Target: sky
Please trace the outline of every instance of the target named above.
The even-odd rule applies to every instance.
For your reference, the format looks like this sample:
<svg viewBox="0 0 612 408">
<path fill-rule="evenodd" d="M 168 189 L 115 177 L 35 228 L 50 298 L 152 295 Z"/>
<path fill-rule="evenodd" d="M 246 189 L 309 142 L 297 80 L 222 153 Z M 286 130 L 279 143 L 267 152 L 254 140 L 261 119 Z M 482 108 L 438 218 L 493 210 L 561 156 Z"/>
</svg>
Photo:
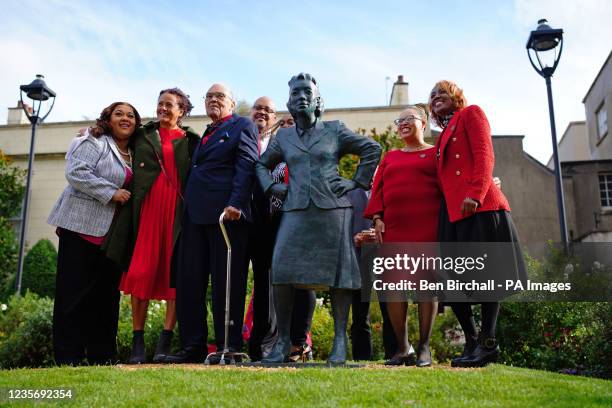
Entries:
<svg viewBox="0 0 612 408">
<path fill-rule="evenodd" d="M 469 103 L 481 105 L 488 117 L 494 134 L 525 135 L 524 149 L 545 164 L 552 151 L 545 82 L 529 64 L 525 46 L 530 31 L 536 29 L 539 18 L 547 18 L 553 28 L 564 28 L 564 50 L 553 80 L 553 95 L 559 139 L 570 121 L 585 120 L 582 100 L 612 48 L 612 1 L 600 0 L 405 1 L 185 1 L 3 0 L 0 7 L 0 124 L 6 124 L 6 108 L 14 106 L 19 98 L 19 85 L 31 83 L 36 74 L 44 74 L 47 85 L 57 93 L 56 105 L 46 122 L 93 119 L 109 104 L 120 99 L 133 103 L 143 116 L 153 117 L 159 90 L 177 86 L 191 96 L 195 114 L 204 114 L 203 96 L 212 83 L 223 82 L 231 87 L 236 98 L 251 103 L 259 96 L 269 95 L 281 110 L 285 107 L 290 76 L 307 71 L 316 77 L 327 108 L 386 106 L 392 83 L 401 73 L 409 84 L 410 103 L 425 102 L 436 80 L 450 79 L 462 86 Z"/>
</svg>

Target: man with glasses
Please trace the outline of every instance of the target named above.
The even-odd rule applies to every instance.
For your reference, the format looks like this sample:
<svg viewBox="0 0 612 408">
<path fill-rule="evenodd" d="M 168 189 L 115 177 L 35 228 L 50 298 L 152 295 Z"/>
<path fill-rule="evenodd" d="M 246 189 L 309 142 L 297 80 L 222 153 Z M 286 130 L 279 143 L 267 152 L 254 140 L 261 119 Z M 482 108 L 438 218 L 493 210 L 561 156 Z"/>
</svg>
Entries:
<svg viewBox="0 0 612 408">
<path fill-rule="evenodd" d="M 176 264 L 177 314 L 182 349 L 177 353 L 166 358 L 166 363 L 195 363 L 204 361 L 207 336 L 206 315 L 206 293 L 209 276 L 212 284 L 212 308 L 217 348 L 223 348 L 227 249 L 219 226 L 219 216 L 223 211 L 225 224 L 232 247 L 230 309 L 230 322 L 228 344 L 231 351 L 240 351 L 242 347 L 242 326 L 248 269 L 247 247 L 248 223 L 252 221 L 250 203 L 254 178 L 254 164 L 258 157 L 257 140 L 257 129 L 251 120 L 233 113 L 236 104 L 229 87 L 215 83 L 205 95 L 206 112 L 212 122 L 206 129 L 192 159 L 192 166 L 184 194 L 184 204 L 185 210 L 182 233 L 175 252 Z M 219 358 L 210 360 L 210 364 L 219 364 Z"/>
<path fill-rule="evenodd" d="M 270 269 L 275 235 L 275 229 L 272 224 L 270 202 L 259 185 L 259 183 L 255 183 L 252 201 L 253 222 L 249 227 L 248 253 L 253 267 L 254 285 L 254 290 L 252 302 L 253 308 L 253 324 L 249 339 L 249 354 L 252 361 L 259 361 L 272 347 L 276 339 L 276 321 L 271 296 Z M 274 132 L 276 121 L 276 110 L 273 102 L 268 96 L 262 96 L 255 101 L 252 107 L 250 117 L 258 129 L 258 154 L 261 155 L 265 151 Z"/>
</svg>

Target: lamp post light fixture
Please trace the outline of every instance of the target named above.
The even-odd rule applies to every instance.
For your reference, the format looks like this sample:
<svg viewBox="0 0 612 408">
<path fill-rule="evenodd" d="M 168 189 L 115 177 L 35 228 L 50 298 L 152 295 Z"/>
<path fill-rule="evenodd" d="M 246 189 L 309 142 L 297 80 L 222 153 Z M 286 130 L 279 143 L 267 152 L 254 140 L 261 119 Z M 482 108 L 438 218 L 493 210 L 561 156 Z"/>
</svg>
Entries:
<svg viewBox="0 0 612 408">
<path fill-rule="evenodd" d="M 17 274 L 16 279 L 16 293 L 19 294 L 21 290 L 26 232 L 30 195 L 31 182 L 34 158 L 36 127 L 44 121 L 51 111 L 54 105 L 56 93 L 47 86 L 44 80 L 44 76 L 39 74 L 29 85 L 20 85 L 20 95 L 21 105 L 32 126 L 27 177 L 25 193 L 22 208 L 21 227 Z M 23 101 L 24 92 L 32 101 L 31 112 Z M 43 115 L 43 106 L 45 106 L 46 111 Z M 49 106 L 48 103 L 49 99 L 51 99 Z"/>
<path fill-rule="evenodd" d="M 531 64 L 538 74 L 542 76 L 545 80 L 547 88 L 550 122 L 552 138 L 557 201 L 561 234 L 561 238 L 566 254 L 569 248 L 569 244 L 566 221 L 566 216 L 563 192 L 562 177 L 558 151 L 555 120 L 551 84 L 551 78 L 556 69 L 560 59 L 563 47 L 563 30 L 550 28 L 546 19 L 539 19 L 537 29 L 532 31 L 526 44 L 527 52 Z M 537 62 L 537 66 L 534 60 L 534 56 Z"/>
</svg>

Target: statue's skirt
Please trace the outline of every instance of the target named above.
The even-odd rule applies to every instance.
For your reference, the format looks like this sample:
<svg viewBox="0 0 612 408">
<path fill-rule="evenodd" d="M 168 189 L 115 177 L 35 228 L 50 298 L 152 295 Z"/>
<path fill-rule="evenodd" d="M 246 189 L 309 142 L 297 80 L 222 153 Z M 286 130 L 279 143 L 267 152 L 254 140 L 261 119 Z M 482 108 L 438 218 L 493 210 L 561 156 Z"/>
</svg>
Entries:
<svg viewBox="0 0 612 408">
<path fill-rule="evenodd" d="M 361 289 L 361 280 L 358 261 L 356 257 L 351 236 L 352 208 L 319 209 L 311 202 L 308 208 L 304 210 L 287 211 L 283 213 L 275 245 L 272 263 L 272 284 L 288 284 L 319 289 L 335 288 L 350 289 Z"/>
</svg>

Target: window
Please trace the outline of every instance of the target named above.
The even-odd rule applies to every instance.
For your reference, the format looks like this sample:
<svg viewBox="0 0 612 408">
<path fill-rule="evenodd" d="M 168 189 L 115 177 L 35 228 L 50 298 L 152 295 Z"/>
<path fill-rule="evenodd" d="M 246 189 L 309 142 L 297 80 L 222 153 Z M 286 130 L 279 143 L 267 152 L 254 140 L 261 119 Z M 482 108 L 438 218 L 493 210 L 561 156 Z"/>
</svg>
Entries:
<svg viewBox="0 0 612 408">
<path fill-rule="evenodd" d="M 602 104 L 596 112 L 597 130 L 597 135 L 599 139 L 603 138 L 607 133 L 608 129 L 607 122 L 607 112 L 605 104 Z"/>
<path fill-rule="evenodd" d="M 600 173 L 599 176 L 599 184 L 601 205 L 602 209 L 612 209 L 612 173 Z"/>
</svg>

